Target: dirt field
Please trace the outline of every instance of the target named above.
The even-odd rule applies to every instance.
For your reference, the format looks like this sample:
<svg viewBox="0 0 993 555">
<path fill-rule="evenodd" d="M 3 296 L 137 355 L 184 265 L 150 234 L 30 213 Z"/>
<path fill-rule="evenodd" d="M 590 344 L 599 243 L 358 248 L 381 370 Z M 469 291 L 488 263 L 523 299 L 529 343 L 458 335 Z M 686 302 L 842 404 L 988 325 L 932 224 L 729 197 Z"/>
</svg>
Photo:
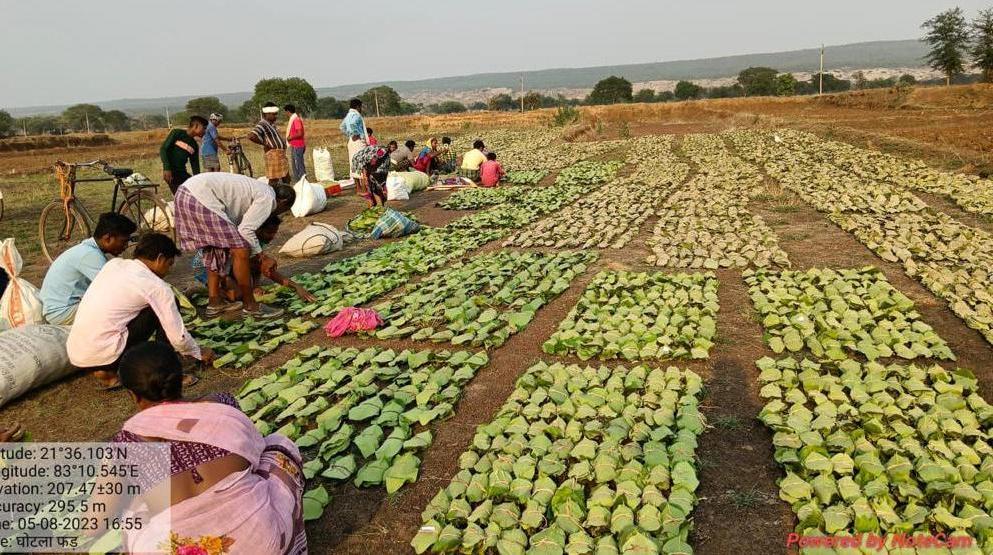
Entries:
<svg viewBox="0 0 993 555">
<path fill-rule="evenodd" d="M 577 136 L 580 141 L 633 137 L 650 134 L 710 133 L 732 128 L 786 126 L 926 161 L 942 168 L 978 173 L 992 167 L 987 152 L 993 144 L 993 86 L 973 86 L 944 89 L 919 89 L 906 94 L 883 90 L 820 98 L 705 101 L 665 105 L 616 106 L 584 109 L 585 132 Z M 790 506 L 780 500 L 776 483 L 783 473 L 774 461 L 770 431 L 756 419 L 763 403 L 758 394 L 756 359 L 772 354 L 765 343 L 739 269 L 718 271 L 720 306 L 717 341 L 706 361 L 671 363 L 698 372 L 707 384 L 702 406 L 711 425 L 701 438 L 697 456 L 701 479 L 691 541 L 696 553 L 719 555 L 734 553 L 785 553 L 784 538 L 796 525 Z M 308 526 L 311 553 L 407 553 L 427 501 L 455 475 L 457 458 L 469 444 L 476 426 L 489 421 L 510 393 L 519 374 L 544 356 L 540 347 L 572 307 L 595 274 L 602 269 L 658 270 L 644 264 L 655 217 L 643 224 L 634 240 L 621 250 L 601 249 L 599 260 L 558 297 L 540 310 L 527 328 L 490 353 L 490 361 L 467 386 L 453 417 L 435 426 L 435 441 L 425 454 L 418 480 L 391 497 L 381 488 L 358 489 L 348 485 L 335 488 L 324 517 Z M 769 193 L 747 207 L 770 225 L 796 269 L 877 266 L 893 286 L 915 301 L 917 310 L 959 357 L 955 365 L 975 371 L 985 398 L 993 397 L 993 348 L 920 283 L 907 276 L 900 265 L 884 261 L 791 192 L 770 184 Z M 127 394 L 100 392 L 86 376 L 76 376 L 30 394 L 0 410 L 0 422 L 20 421 L 40 441 L 74 441 L 104 439 L 114 434 L 133 410 Z M 30 244 L 44 194 L 35 191 L 49 178 L 42 172 L 56 157 L 124 159 L 155 178 L 158 133 L 115 135 L 116 145 L 0 154 L 0 171 L 6 176 L 0 183 L 8 203 L 0 235 L 14 235 Z M 485 126 L 540 125 L 548 113 L 523 116 L 452 118 L 409 118 L 371 122 L 381 140 L 395 136 L 439 134 L 485 134 Z M 271 372 L 305 346 L 333 344 L 318 330 L 292 345 L 283 347 L 247 369 L 209 372 L 189 395 L 237 389 L 246 379 Z M 364 204 L 352 195 L 333 199 L 325 212 L 310 218 L 289 221 L 280 232 L 277 245 L 312 220 L 342 227 Z M 422 192 L 397 205 L 431 226 L 441 226 L 466 213 L 436 208 L 447 192 Z M 330 256 L 302 262 L 281 258 L 282 267 L 292 272 L 317 270 L 329 261 L 379 246 L 364 240 Z M 965 213 L 942 196 L 918 195 L 932 207 L 967 224 L 991 230 L 993 226 L 985 217 Z M 315 126 L 316 144 L 332 144 L 336 169 L 344 166 L 344 155 L 334 124 L 321 122 Z M 335 346 L 385 345 L 395 348 L 431 348 L 430 344 L 349 337 L 332 341 Z M 33 262 L 27 276 L 38 284 L 45 268 L 31 247 L 22 248 Z M 172 281 L 185 286 L 190 276 L 178 271 Z M 501 248 L 498 240 L 473 253 Z M 623 160 L 621 152 L 604 156 Z"/>
</svg>

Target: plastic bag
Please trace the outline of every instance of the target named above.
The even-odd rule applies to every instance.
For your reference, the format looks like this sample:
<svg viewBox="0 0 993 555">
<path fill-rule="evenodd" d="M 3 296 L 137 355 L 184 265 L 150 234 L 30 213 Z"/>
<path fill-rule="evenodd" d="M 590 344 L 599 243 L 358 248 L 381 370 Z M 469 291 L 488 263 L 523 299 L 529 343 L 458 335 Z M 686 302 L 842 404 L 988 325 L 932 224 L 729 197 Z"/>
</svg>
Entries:
<svg viewBox="0 0 993 555">
<path fill-rule="evenodd" d="M 149 223 L 152 230 L 158 232 L 168 232 L 172 230 L 174 226 L 174 202 L 171 201 L 166 204 L 165 212 L 156 206 L 148 209 L 143 216 L 144 220 Z"/>
<path fill-rule="evenodd" d="M 400 212 L 388 207 L 378 221 L 369 236 L 374 239 L 389 238 L 400 237 L 415 233 L 420 230 L 420 225 Z"/>
<path fill-rule="evenodd" d="M 388 176 L 386 182 L 387 198 L 389 201 L 398 200 L 409 200 L 409 194 L 411 190 L 402 174 L 391 172 Z"/>
<path fill-rule="evenodd" d="M 384 322 L 375 310 L 349 307 L 343 309 L 325 325 L 324 330 L 328 337 L 339 337 L 349 332 L 364 331 L 374 330 Z"/>
<path fill-rule="evenodd" d="M 318 147 L 313 149 L 312 153 L 314 170 L 315 177 L 318 182 L 327 182 L 334 181 L 334 173 L 331 155 L 329 149 L 322 147 Z"/>
<path fill-rule="evenodd" d="M 310 257 L 329 253 L 341 249 L 345 239 L 342 232 L 330 225 L 317 222 L 313 222 L 289 239 L 278 252 L 293 257 Z"/>
<path fill-rule="evenodd" d="M 9 275 L 9 283 L 0 300 L 0 331 L 33 324 L 44 324 L 43 307 L 38 289 L 27 281 L 18 277 L 23 265 L 23 261 L 14 244 L 14 238 L 9 238 L 0 243 L 0 267 Z"/>
<path fill-rule="evenodd" d="M 35 388 L 58 379 L 72 372 L 67 353 L 66 341 L 69 333 L 67 327 L 45 324 L 41 325 L 29 325 L 0 333 L 0 407 Z"/>
<path fill-rule="evenodd" d="M 394 172 L 403 178 L 411 192 L 417 192 L 425 189 L 430 185 L 431 179 L 426 173 L 414 170 L 415 171 L 399 172 Z"/>
<path fill-rule="evenodd" d="M 322 185 L 308 182 L 303 176 L 294 187 L 296 198 L 291 208 L 291 213 L 298 218 L 323 211 L 327 202 L 327 195 Z"/>
</svg>

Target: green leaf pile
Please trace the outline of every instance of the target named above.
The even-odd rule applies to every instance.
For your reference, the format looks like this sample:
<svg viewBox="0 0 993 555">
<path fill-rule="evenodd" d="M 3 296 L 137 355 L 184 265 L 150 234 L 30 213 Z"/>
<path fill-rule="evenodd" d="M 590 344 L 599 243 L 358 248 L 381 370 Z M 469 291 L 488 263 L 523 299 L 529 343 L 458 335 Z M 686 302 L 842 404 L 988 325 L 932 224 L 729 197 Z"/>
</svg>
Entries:
<svg viewBox="0 0 993 555">
<path fill-rule="evenodd" d="M 711 274 L 683 274 L 639 273 L 624 271 L 604 271 L 597 275 L 583 293 L 577 304 L 560 324 L 557 330 L 542 346 L 546 353 L 557 355 L 573 354 L 585 360 L 595 357 L 602 359 L 649 360 L 683 358 L 706 359 L 716 333 L 716 316 L 719 309 L 716 278 Z"/>
<path fill-rule="evenodd" d="M 417 553 L 585 553 L 691 553 L 687 540 L 699 482 L 695 465 L 697 438 L 706 425 L 697 405 L 702 382 L 695 373 L 675 369 L 568 366 L 538 362 L 519 379 L 513 393 L 493 420 L 477 428 L 471 447 L 459 457 L 459 473 L 428 504 L 422 515 L 424 524 L 410 542 Z"/>
<path fill-rule="evenodd" d="M 219 318 L 204 321 L 198 318 L 186 323 L 187 329 L 196 339 L 199 345 L 213 350 L 217 356 L 213 364 L 215 368 L 230 366 L 241 368 L 251 365 L 258 358 L 273 351 L 281 345 L 293 342 L 318 326 L 313 321 L 294 318 L 289 320 L 281 319 L 257 320 L 250 318 L 238 320 L 226 320 Z"/>
<path fill-rule="evenodd" d="M 539 308 L 568 288 L 574 278 L 585 271 L 587 265 L 596 259 L 596 253 L 580 252 L 565 252 L 553 254 L 505 252 L 478 255 L 466 263 L 459 263 L 440 271 L 412 286 L 407 294 L 374 307 L 384 319 L 385 327 L 374 333 L 378 339 L 409 337 L 415 340 L 447 341 L 456 345 L 499 346 L 511 335 L 523 329 L 533 318 Z"/>
<path fill-rule="evenodd" d="M 318 302 L 308 303 L 301 300 L 289 288 L 278 288 L 278 298 L 292 311 L 317 317 L 330 316 L 345 307 L 362 305 L 408 282 L 413 276 L 431 271 L 500 236 L 498 232 L 479 230 L 472 231 L 438 228 L 424 230 L 417 234 L 383 245 L 365 253 L 332 262 L 323 268 L 322 272 L 307 274 L 299 274 L 293 278 L 317 297 Z"/>
<path fill-rule="evenodd" d="M 396 351 L 372 347 L 365 350 L 311 347 L 302 351 L 276 372 L 248 381 L 238 394 L 239 404 L 263 434 L 280 433 L 295 441 L 305 455 L 304 473 L 307 480 L 318 476 L 331 482 L 350 480 L 358 487 L 384 485 L 390 494 L 417 478 L 420 461 L 417 454 L 432 443 L 433 435 L 427 425 L 450 415 L 465 385 L 488 360 L 486 353 L 435 351 Z M 318 511 L 311 502 L 311 513 Z"/>
<path fill-rule="evenodd" d="M 470 188 L 457 191 L 443 201 L 438 203 L 438 206 L 447 210 L 471 210 L 503 203 L 513 200 L 524 194 L 528 190 L 517 187 L 496 187 L 494 188 Z"/>
<path fill-rule="evenodd" d="M 555 185 L 578 185 L 582 186 L 606 183 L 614 179 L 618 170 L 623 166 L 623 162 L 613 160 L 608 162 L 594 161 L 580 161 L 562 170 L 556 177 Z"/>
<path fill-rule="evenodd" d="M 764 338 L 774 353 L 808 351 L 819 359 L 842 360 L 858 352 L 870 360 L 896 356 L 906 359 L 927 358 L 954 360 L 954 356 L 946 343 L 915 311 L 913 301 L 891 286 L 882 273 L 873 267 L 857 269 L 815 269 L 775 273 L 762 270 L 744 272 L 751 299 L 766 332 Z"/>
<path fill-rule="evenodd" d="M 364 236 L 371 232 L 380 218 L 385 212 L 385 207 L 379 206 L 367 208 L 351 219 L 347 222 L 346 229 L 353 234 Z M 410 212 L 401 212 L 404 216 L 418 222 L 416 215 Z"/>
<path fill-rule="evenodd" d="M 761 395 L 767 402 L 759 417 L 774 432 L 775 458 L 787 472 L 779 484 L 781 498 L 791 505 L 798 518 L 797 532 L 806 535 L 856 533 L 923 535 L 965 533 L 978 540 L 972 553 L 993 553 L 993 449 L 990 442 L 993 408 L 978 395 L 976 378 L 966 370 L 949 371 L 937 365 L 928 367 L 859 363 L 851 359 L 823 364 L 807 360 L 765 358 L 759 361 Z"/>
<path fill-rule="evenodd" d="M 550 173 L 546 170 L 519 170 L 517 171 L 510 171 L 506 173 L 505 180 L 506 182 L 513 185 L 536 185 Z"/>
</svg>

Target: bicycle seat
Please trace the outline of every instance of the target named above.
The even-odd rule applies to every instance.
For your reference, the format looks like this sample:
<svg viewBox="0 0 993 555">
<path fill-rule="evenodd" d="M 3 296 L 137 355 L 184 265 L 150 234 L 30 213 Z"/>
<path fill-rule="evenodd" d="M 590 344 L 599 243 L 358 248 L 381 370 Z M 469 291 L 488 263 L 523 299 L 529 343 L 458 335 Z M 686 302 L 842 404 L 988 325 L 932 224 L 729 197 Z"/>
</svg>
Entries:
<svg viewBox="0 0 993 555">
<path fill-rule="evenodd" d="M 134 173 L 133 169 L 129 168 L 117 168 L 115 167 L 110 170 L 111 175 L 116 178 L 126 178 L 130 176 Z"/>
</svg>

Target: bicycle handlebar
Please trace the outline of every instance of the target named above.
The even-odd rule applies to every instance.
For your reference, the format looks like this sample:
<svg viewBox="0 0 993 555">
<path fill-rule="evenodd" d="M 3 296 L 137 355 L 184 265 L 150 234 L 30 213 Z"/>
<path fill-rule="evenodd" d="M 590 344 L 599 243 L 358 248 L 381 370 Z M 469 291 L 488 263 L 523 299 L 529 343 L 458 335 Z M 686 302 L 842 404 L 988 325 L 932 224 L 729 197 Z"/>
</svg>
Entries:
<svg viewBox="0 0 993 555">
<path fill-rule="evenodd" d="M 59 160 L 57 161 L 56 165 L 62 165 L 77 168 L 85 168 L 89 167 L 100 166 L 103 171 L 109 175 L 113 175 L 114 167 L 106 161 L 97 159 L 89 162 L 75 163 L 69 163 Z"/>
</svg>

